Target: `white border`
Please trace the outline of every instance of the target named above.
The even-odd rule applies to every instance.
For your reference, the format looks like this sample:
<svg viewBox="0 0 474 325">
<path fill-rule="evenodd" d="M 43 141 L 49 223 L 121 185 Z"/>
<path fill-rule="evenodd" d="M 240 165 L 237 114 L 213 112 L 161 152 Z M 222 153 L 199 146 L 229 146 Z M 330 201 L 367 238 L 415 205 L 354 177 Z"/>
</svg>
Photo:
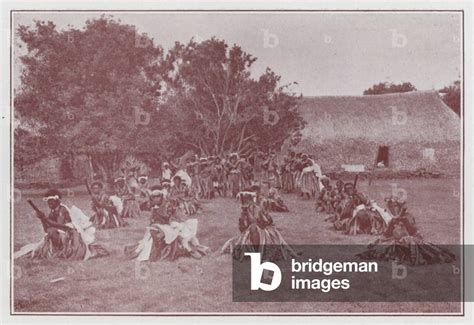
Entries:
<svg viewBox="0 0 474 325">
<path fill-rule="evenodd" d="M 163 9 L 168 10 L 191 9 L 229 10 L 234 9 L 277 10 L 365 10 L 464 10 L 464 83 L 465 87 L 464 102 L 466 108 L 464 114 L 465 164 L 464 168 L 467 172 L 464 178 L 464 198 L 473 198 L 474 180 L 469 171 L 473 170 L 473 146 L 471 132 L 468 126 L 474 125 L 474 115 L 471 110 L 472 106 L 472 64 L 473 42 L 472 35 L 473 25 L 472 21 L 473 7 L 471 2 L 433 2 L 392 1 L 383 3 L 364 1 L 360 2 L 338 1 L 325 2 L 307 1 L 255 1 L 251 3 L 240 1 L 161 1 L 157 2 L 143 1 L 139 3 L 130 1 L 100 2 L 91 0 L 81 1 L 47 1 L 1 1 L 1 36 L 2 52 L 0 69 L 2 74 L 0 128 L 0 153 L 2 158 L 0 172 L 0 215 L 4 217 L 0 223 L 0 232 L 2 240 L 1 251 L 1 300 L 2 322 L 9 324 L 15 322 L 85 322 L 92 323 L 136 321 L 136 317 L 102 317 L 98 316 L 76 317 L 71 316 L 80 313 L 73 313 L 69 316 L 10 316 L 9 277 L 10 264 L 9 260 L 10 234 L 9 224 L 10 214 L 10 161 L 4 157 L 10 157 L 10 84 L 9 40 L 10 36 L 10 10 L 53 10 L 57 9 L 70 10 L 134 10 Z M 465 316 L 445 317 L 428 316 L 424 317 L 386 316 L 372 317 L 362 314 L 349 313 L 349 315 L 364 315 L 359 317 L 328 317 L 320 316 L 315 319 L 311 317 L 299 317 L 298 322 L 305 323 L 327 321 L 339 323 L 347 321 L 368 324 L 372 323 L 409 322 L 423 323 L 434 322 L 438 323 L 443 322 L 472 324 L 474 320 L 473 315 L 473 303 L 465 303 Z M 230 322 L 266 322 L 279 323 L 294 322 L 296 317 L 224 317 L 183 317 L 179 319 L 167 317 L 165 313 L 158 317 L 140 317 L 140 322 L 169 322 L 173 323 L 185 321 L 213 323 Z M 474 209 L 474 200 L 464 199 L 464 222 L 465 244 L 474 244 L 473 220 L 471 216 Z M 231 313 L 226 315 L 238 315 L 242 313 Z M 152 315 L 150 312 L 139 315 Z M 307 313 L 299 313 L 299 315 L 310 315 Z M 262 315 L 256 312 L 252 315 Z M 343 313 L 334 315 L 348 315 Z"/>
</svg>

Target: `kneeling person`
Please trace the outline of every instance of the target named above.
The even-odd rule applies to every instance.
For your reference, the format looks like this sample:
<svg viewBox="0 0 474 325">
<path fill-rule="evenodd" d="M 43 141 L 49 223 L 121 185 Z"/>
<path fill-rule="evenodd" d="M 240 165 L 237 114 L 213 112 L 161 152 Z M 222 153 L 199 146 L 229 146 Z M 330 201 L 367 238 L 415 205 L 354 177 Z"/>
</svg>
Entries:
<svg viewBox="0 0 474 325">
<path fill-rule="evenodd" d="M 127 225 L 118 212 L 118 208 L 114 206 L 110 198 L 103 190 L 103 184 L 100 182 L 94 182 L 91 186 L 92 207 L 93 213 L 91 220 L 99 229 L 106 229 L 123 227 Z"/>
<path fill-rule="evenodd" d="M 185 256 L 190 256 L 198 259 L 205 255 L 209 252 L 209 248 L 200 244 L 196 236 L 198 223 L 198 219 L 189 219 L 184 221 L 177 217 L 176 212 L 177 207 L 174 201 L 168 201 L 164 196 L 163 190 L 155 189 L 150 193 L 151 205 L 151 224 L 146 229 L 144 237 L 136 244 L 125 247 L 125 253 L 128 258 L 135 259 L 142 261 L 175 260 L 180 257 Z"/>
<path fill-rule="evenodd" d="M 104 256 L 109 254 L 103 247 L 95 243 L 95 239 L 94 235 L 95 229 L 87 216 L 81 210 L 74 206 L 70 209 L 61 203 L 61 193 L 54 189 L 47 192 L 44 198 L 48 205 L 50 211 L 48 216 L 41 211 L 30 201 L 29 202 L 35 210 L 38 217 L 41 221 L 45 235 L 40 242 L 27 245 L 14 254 L 14 258 L 18 258 L 24 256 L 41 259 L 46 258 L 59 258 L 79 260 L 84 260 L 95 257 Z"/>
</svg>

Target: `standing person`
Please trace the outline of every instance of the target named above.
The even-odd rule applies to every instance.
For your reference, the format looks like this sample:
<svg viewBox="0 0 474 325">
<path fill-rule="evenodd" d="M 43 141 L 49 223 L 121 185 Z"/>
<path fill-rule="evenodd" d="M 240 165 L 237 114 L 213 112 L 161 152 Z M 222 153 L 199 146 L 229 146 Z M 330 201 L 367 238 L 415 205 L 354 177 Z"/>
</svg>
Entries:
<svg viewBox="0 0 474 325">
<path fill-rule="evenodd" d="M 141 211 L 149 211 L 150 209 L 150 205 L 149 207 L 150 201 L 149 195 L 150 191 L 149 187 L 148 176 L 146 175 L 140 175 L 138 178 L 138 200 L 139 206 Z"/>
<path fill-rule="evenodd" d="M 270 154 L 266 153 L 264 153 L 261 165 L 261 167 L 263 171 L 263 182 L 267 183 L 268 181 L 269 183 L 269 176 L 270 178 L 269 172 L 270 162 L 271 164 Z"/>
<path fill-rule="evenodd" d="M 171 182 L 171 179 L 173 175 L 173 173 L 168 162 L 164 162 L 162 165 L 162 170 L 161 183 L 166 182 Z"/>
<path fill-rule="evenodd" d="M 258 150 L 257 151 L 254 155 L 253 166 L 253 170 L 254 180 L 260 182 L 264 181 L 264 170 L 262 166 L 262 165 L 264 161 L 264 154 L 262 151 Z"/>
<path fill-rule="evenodd" d="M 240 171 L 240 188 L 248 188 L 250 187 L 253 180 L 253 168 L 249 162 L 246 156 L 241 156 L 239 160 L 238 159 L 238 164 Z"/>
<path fill-rule="evenodd" d="M 270 182 L 271 186 L 272 187 L 277 188 L 281 188 L 281 183 L 280 176 L 278 170 L 278 166 L 275 153 L 271 152 L 269 157 L 268 168 L 268 181 Z"/>
<path fill-rule="evenodd" d="M 191 188 L 192 191 L 198 195 L 200 191 L 200 184 L 199 165 L 199 161 L 197 155 L 192 157 L 191 157 L 190 161 L 187 163 L 186 167 L 186 171 L 191 178 L 192 183 Z"/>
<path fill-rule="evenodd" d="M 285 156 L 283 165 L 281 167 L 281 176 L 282 188 L 285 193 L 292 193 L 294 190 L 293 175 L 292 175 L 290 159 L 286 157 Z"/>
<path fill-rule="evenodd" d="M 226 166 L 230 188 L 232 195 L 234 199 L 240 191 L 240 186 L 241 172 L 239 164 L 239 158 L 237 153 L 231 153 L 228 160 Z"/>
<path fill-rule="evenodd" d="M 213 196 L 214 198 L 217 193 L 219 196 L 225 196 L 225 175 L 224 168 L 221 162 L 221 158 L 220 157 L 216 157 L 212 166 L 211 172 L 212 184 L 212 198 Z"/>
<path fill-rule="evenodd" d="M 105 192 L 103 188 L 103 183 L 96 181 L 91 184 L 92 201 L 91 205 L 93 213 L 91 220 L 98 229 L 106 229 L 123 227 L 127 225 L 118 212 L 118 208 L 113 205 L 113 203 Z"/>
<path fill-rule="evenodd" d="M 301 195 L 305 198 L 310 199 L 311 197 L 315 197 L 319 187 L 318 182 L 318 177 L 322 177 L 321 173 L 320 168 L 313 160 L 309 158 L 307 154 L 302 154 L 301 167 L 302 167 L 301 172 L 299 179 Z"/>
<path fill-rule="evenodd" d="M 211 168 L 211 164 L 210 160 L 206 157 L 202 157 L 200 160 L 199 171 L 199 176 L 200 186 L 199 197 L 206 199 L 210 199 L 212 187 Z"/>
<path fill-rule="evenodd" d="M 45 195 L 43 199 L 47 204 L 50 211 L 48 216 L 37 208 L 31 201 L 30 202 L 42 224 L 45 235 L 40 242 L 26 245 L 14 254 L 15 259 L 23 256 L 38 259 L 58 258 L 76 260 L 86 260 L 90 258 L 105 256 L 109 255 L 108 251 L 100 245 L 97 244 L 94 237 L 95 229 L 87 216 L 81 210 L 74 206 L 70 209 L 61 202 L 62 196 L 60 192 L 56 189 L 50 189 Z"/>
<path fill-rule="evenodd" d="M 304 167 L 304 165 L 302 157 L 302 153 L 298 152 L 295 156 L 294 162 L 293 165 L 293 175 L 294 179 L 295 189 L 299 196 L 300 194 L 301 196 L 301 184 L 300 179 L 302 171 Z"/>
</svg>

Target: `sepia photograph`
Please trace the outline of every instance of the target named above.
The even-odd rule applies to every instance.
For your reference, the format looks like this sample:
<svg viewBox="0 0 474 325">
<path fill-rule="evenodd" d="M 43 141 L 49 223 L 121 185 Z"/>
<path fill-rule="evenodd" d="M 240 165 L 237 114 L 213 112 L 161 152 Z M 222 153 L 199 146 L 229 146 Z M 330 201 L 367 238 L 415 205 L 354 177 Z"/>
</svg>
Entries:
<svg viewBox="0 0 474 325">
<path fill-rule="evenodd" d="M 463 10 L 53 10 L 10 10 L 10 171 L 11 202 L 5 221 L 10 228 L 10 309 L 10 315 L 131 315 L 224 315 L 465 315 L 465 302 L 474 297 L 464 292 L 464 222 L 464 151 L 465 31 Z"/>
</svg>

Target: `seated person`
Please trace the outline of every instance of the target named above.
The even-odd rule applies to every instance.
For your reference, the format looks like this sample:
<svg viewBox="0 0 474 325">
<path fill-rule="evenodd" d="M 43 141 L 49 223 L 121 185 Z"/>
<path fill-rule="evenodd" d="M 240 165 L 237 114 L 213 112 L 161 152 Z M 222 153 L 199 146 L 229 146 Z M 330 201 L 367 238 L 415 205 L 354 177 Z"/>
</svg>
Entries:
<svg viewBox="0 0 474 325">
<path fill-rule="evenodd" d="M 122 218 L 136 218 L 140 216 L 140 209 L 139 204 L 136 199 L 134 192 L 133 194 L 134 189 L 131 187 L 129 187 L 124 177 L 119 175 L 114 181 L 114 185 L 116 196 L 120 197 L 123 203 L 123 209 L 121 215 Z"/>
<path fill-rule="evenodd" d="M 370 244 L 367 251 L 357 255 L 359 257 L 363 259 L 374 260 L 394 260 L 400 263 L 415 265 L 443 263 L 449 263 L 455 260 L 455 255 L 446 249 L 431 243 L 424 240 L 417 227 L 415 222 L 415 218 L 409 213 L 405 201 L 395 197 L 387 198 L 387 211 L 392 217 L 384 233 L 374 243 Z"/>
<path fill-rule="evenodd" d="M 138 191 L 139 191 L 137 199 L 139 203 L 140 210 L 143 211 L 150 211 L 149 200 L 149 192 L 150 192 L 148 180 L 148 176 L 144 175 L 142 175 L 138 177 Z"/>
<path fill-rule="evenodd" d="M 165 198 L 165 193 L 159 189 L 155 189 L 150 193 L 151 201 L 151 224 L 146 229 L 144 237 L 136 244 L 125 247 L 125 253 L 128 258 L 135 259 L 140 261 L 175 260 L 180 257 L 190 256 L 198 259 L 204 256 L 209 252 L 209 248 L 200 244 L 196 236 L 198 224 L 198 219 L 189 219 L 184 221 L 176 215 L 176 207 L 174 203 Z"/>
<path fill-rule="evenodd" d="M 34 206 L 37 216 L 40 220 L 45 234 L 43 238 L 40 242 L 27 245 L 14 254 L 14 258 L 18 258 L 24 256 L 37 259 L 58 258 L 77 260 L 84 260 L 95 257 L 105 256 L 109 255 L 108 251 L 100 245 L 96 244 L 94 235 L 95 229 L 90 221 L 88 216 L 84 215 L 81 210 L 74 206 L 70 209 L 61 203 L 61 194 L 56 188 L 48 191 L 43 199 L 47 204 L 50 211 L 47 217 L 44 213 Z"/>
<path fill-rule="evenodd" d="M 92 202 L 92 208 L 93 214 L 90 220 L 96 225 L 98 229 L 106 229 L 122 227 L 126 226 L 127 224 L 122 218 L 118 212 L 117 207 L 113 205 L 113 203 L 103 189 L 103 183 L 96 181 L 91 184 Z"/>
<path fill-rule="evenodd" d="M 257 203 L 257 193 L 250 191 L 245 191 L 237 193 L 237 197 L 240 199 L 241 209 L 241 213 L 238 224 L 240 233 L 227 241 L 221 249 L 221 253 L 229 251 L 236 259 L 241 260 L 244 258 L 244 253 L 250 250 L 263 252 L 262 259 L 286 259 L 297 256 L 297 253 L 288 245 L 279 231 L 274 225 L 272 217 L 270 216 L 268 206 L 265 206 L 267 201 L 262 201 L 262 207 Z"/>
<path fill-rule="evenodd" d="M 268 200 L 268 205 L 269 211 L 276 212 L 289 212 L 289 208 L 287 207 L 283 201 L 283 200 L 279 194 L 277 189 L 273 187 L 271 187 L 266 198 L 267 202 Z"/>
</svg>

